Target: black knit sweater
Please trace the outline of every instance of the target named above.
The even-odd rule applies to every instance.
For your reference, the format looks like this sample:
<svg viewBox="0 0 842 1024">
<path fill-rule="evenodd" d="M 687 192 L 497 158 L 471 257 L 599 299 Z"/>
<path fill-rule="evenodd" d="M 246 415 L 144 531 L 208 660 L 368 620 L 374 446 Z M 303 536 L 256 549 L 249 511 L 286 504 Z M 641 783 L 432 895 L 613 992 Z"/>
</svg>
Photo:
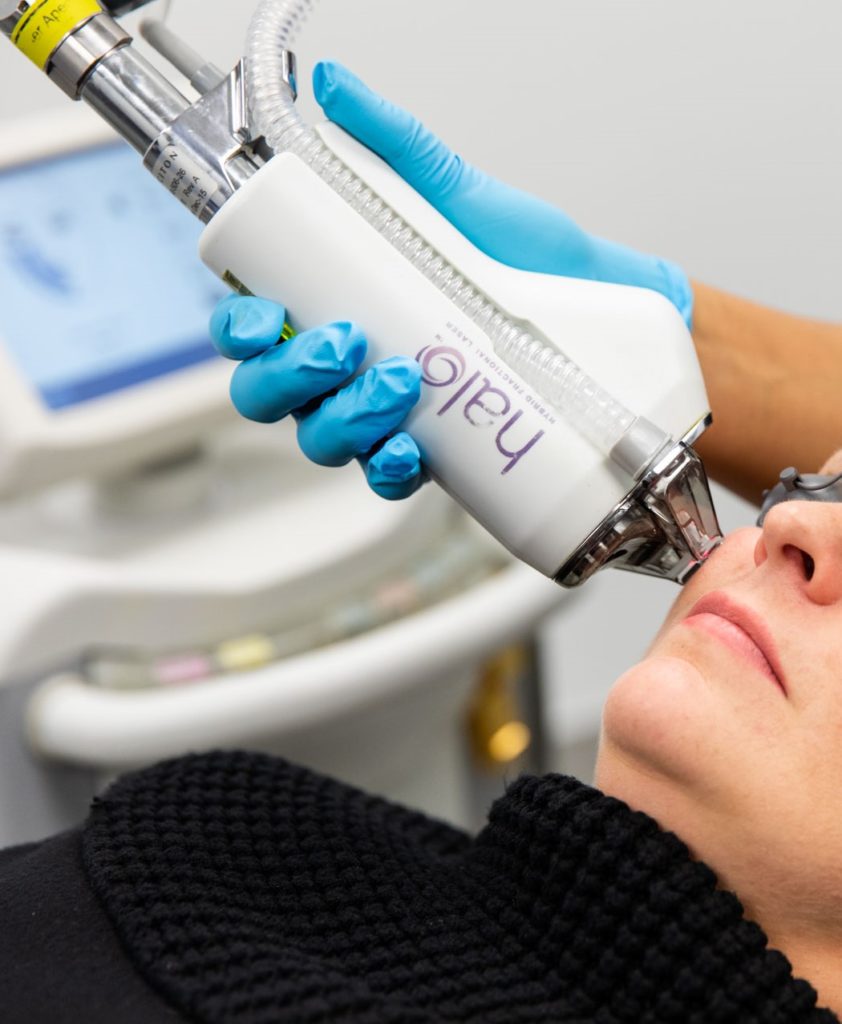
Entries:
<svg viewBox="0 0 842 1024">
<path fill-rule="evenodd" d="M 573 780 L 557 776 L 521 779 L 494 805 L 487 828 L 474 840 L 456 830 L 281 761 L 250 754 L 216 754 L 178 760 L 122 779 L 99 801 L 81 836 L 84 881 L 99 899 L 86 928 L 95 947 L 107 930 L 122 962 L 109 965 L 100 981 L 121 992 L 121 1010 L 80 1016 L 67 1015 L 71 995 L 44 1021 L 191 1021 L 209 1024 L 312 1024 L 329 1021 L 364 1024 L 568 1022 L 602 1024 L 829 1024 L 838 1018 L 815 1007 L 816 995 L 807 982 L 795 980 L 784 956 L 768 949 L 761 929 L 745 920 L 736 897 L 717 890 L 713 872 L 691 859 L 685 846 L 646 816 Z M 33 951 L 20 901 L 38 896 L 37 870 L 29 872 L 31 890 L 6 899 L 13 913 L 3 921 L 3 893 L 10 872 L 0 856 L 0 930 L 13 926 L 23 931 L 0 942 L 0 1020 L 38 1022 L 37 997 L 7 977 L 16 948 Z M 20 864 L 45 853 L 43 848 L 10 858 L 21 880 Z M 19 1016 L 3 1016 L 2 985 Z M 65 859 L 74 859 L 74 838 L 63 837 Z M 84 941 L 66 956 L 87 961 Z"/>
</svg>

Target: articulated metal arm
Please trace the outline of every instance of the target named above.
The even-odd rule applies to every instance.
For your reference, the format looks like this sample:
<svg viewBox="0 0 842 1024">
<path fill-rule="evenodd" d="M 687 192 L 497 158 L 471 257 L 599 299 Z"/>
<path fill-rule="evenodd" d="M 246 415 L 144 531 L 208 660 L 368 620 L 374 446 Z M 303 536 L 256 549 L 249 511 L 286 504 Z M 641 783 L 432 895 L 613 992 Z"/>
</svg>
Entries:
<svg viewBox="0 0 842 1024">
<path fill-rule="evenodd" d="M 262 140 L 254 138 L 248 123 L 248 107 L 242 62 L 226 76 L 178 41 L 169 31 L 149 31 L 150 40 L 165 56 L 176 58 L 176 66 L 198 63 L 196 88 L 204 94 L 192 103 L 132 46 L 132 37 L 102 6 L 120 13 L 143 5 L 140 1 L 108 3 L 103 0 L 76 0 L 57 8 L 53 0 L 0 0 L 0 30 L 73 100 L 84 100 L 143 156 L 145 167 L 198 218 L 207 223 L 240 185 L 258 169 L 269 155 Z"/>
</svg>

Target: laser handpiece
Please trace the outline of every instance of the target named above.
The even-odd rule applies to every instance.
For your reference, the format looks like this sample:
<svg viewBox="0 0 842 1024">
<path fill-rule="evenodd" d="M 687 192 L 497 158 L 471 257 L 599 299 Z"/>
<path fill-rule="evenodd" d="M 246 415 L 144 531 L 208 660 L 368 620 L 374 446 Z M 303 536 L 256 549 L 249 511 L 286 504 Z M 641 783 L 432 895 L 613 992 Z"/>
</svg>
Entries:
<svg viewBox="0 0 842 1024">
<path fill-rule="evenodd" d="M 707 402 L 689 334 L 666 299 L 635 289 L 559 279 L 505 268 L 476 251 L 387 168 L 333 126 L 312 130 L 292 114 L 294 67 L 284 35 L 273 30 L 271 18 L 309 5 L 263 3 L 258 40 L 271 55 L 270 74 L 260 45 L 230 74 L 192 104 L 132 48 L 129 36 L 91 0 L 66 0 L 57 22 L 39 23 L 45 3 L 0 6 L 4 31 L 71 96 L 84 99 L 143 155 L 146 168 L 208 227 L 202 243 L 202 257 L 219 275 L 286 302 L 304 326 L 353 314 L 369 330 L 373 355 L 394 353 L 394 338 L 406 338 L 406 353 L 422 362 L 427 392 L 409 426 L 434 477 L 514 553 L 565 585 L 580 583 L 606 564 L 681 581 L 719 542 L 719 530 L 701 463 L 690 446 L 709 421 Z M 259 116 L 271 107 L 268 130 Z"/>
</svg>

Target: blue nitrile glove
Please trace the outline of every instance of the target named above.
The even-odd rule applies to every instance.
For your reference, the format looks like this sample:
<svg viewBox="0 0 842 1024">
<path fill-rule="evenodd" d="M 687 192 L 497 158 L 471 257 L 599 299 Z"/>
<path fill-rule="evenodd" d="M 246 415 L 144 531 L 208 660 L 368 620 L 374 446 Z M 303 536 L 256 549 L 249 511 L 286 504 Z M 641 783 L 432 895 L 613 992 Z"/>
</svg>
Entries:
<svg viewBox="0 0 842 1024">
<path fill-rule="evenodd" d="M 320 465 L 339 466 L 359 458 L 372 488 L 383 497 L 393 499 L 408 497 L 423 481 L 418 447 L 407 433 L 394 433 L 420 396 L 421 369 L 412 359 L 397 357 L 381 361 L 347 384 L 366 356 L 366 342 L 360 329 L 350 322 L 339 322 L 303 332 L 278 345 L 285 323 L 285 308 L 261 298 L 230 296 L 220 302 L 211 318 L 210 333 L 221 354 L 240 361 L 231 381 L 231 398 L 243 417 L 270 424 L 292 413 L 298 422 L 298 441 L 305 455 Z"/>
<path fill-rule="evenodd" d="M 321 394 L 332 391 L 355 372 L 365 356 L 365 342 L 359 328 L 345 323 L 312 330 L 273 349 L 284 321 L 284 310 L 266 303 L 257 307 L 253 299 L 226 299 L 213 318 L 212 333 L 223 354 L 246 361 L 235 372 L 231 394 L 238 409 L 249 418 L 271 421 L 307 405 L 299 421 L 299 436 L 304 453 L 320 464 L 337 465 L 361 456 L 371 487 L 385 497 L 398 498 L 412 493 L 423 479 L 418 449 L 406 433 L 389 437 L 418 399 L 420 381 L 411 361 L 399 357 L 371 367 L 365 375 L 316 406 L 314 400 Z M 674 264 L 586 234 L 566 214 L 542 200 L 501 183 L 462 161 L 412 116 L 369 90 L 358 78 L 338 63 L 322 62 L 314 70 L 314 92 L 327 116 L 385 159 L 410 184 L 481 250 L 499 261 L 519 269 L 642 287 L 658 291 L 672 301 L 690 326 L 693 294 L 686 274 Z"/>
</svg>

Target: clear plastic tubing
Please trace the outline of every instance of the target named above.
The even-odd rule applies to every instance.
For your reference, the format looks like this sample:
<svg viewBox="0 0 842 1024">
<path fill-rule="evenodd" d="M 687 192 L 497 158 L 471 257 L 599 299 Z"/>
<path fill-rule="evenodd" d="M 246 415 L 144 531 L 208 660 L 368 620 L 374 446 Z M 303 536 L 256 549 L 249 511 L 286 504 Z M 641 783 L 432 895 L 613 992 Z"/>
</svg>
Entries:
<svg viewBox="0 0 842 1024">
<path fill-rule="evenodd" d="M 315 0 L 261 0 L 248 29 L 247 47 L 249 90 L 254 123 L 276 153 L 291 152 L 300 158 L 481 328 L 491 341 L 497 354 L 606 456 L 612 457 L 617 444 L 632 431 L 639 419 L 614 398 L 561 351 L 532 335 L 525 327 L 512 321 L 482 292 L 457 272 L 437 251 L 346 166 L 302 119 L 281 76 L 281 50 L 292 50 L 295 36 L 313 7 Z"/>
</svg>

